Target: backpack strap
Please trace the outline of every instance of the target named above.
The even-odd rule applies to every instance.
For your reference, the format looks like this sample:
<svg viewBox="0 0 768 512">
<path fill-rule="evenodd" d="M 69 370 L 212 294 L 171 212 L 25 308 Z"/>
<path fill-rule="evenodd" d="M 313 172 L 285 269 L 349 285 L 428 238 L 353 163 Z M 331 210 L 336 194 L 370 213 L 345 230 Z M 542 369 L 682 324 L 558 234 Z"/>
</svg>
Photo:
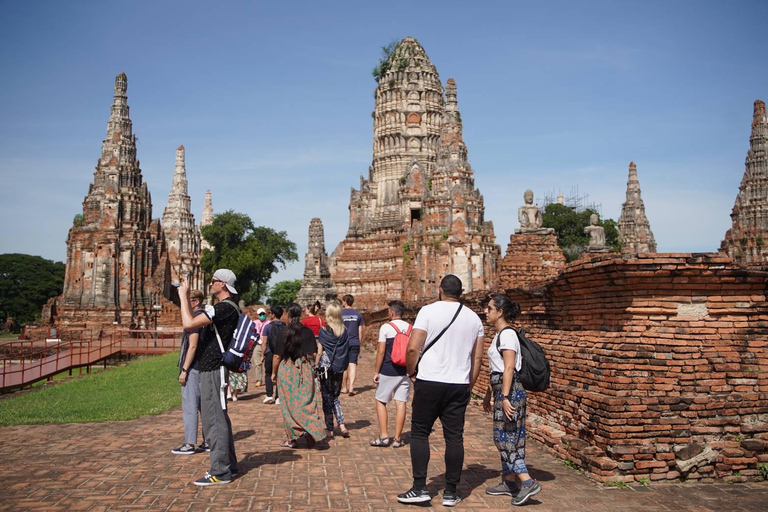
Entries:
<svg viewBox="0 0 768 512">
<path fill-rule="evenodd" d="M 500 343 L 501 341 L 501 335 L 504 331 L 509 329 L 514 331 L 517 333 L 513 327 L 507 326 L 508 327 L 504 327 L 501 331 L 499 331 L 496 343 L 496 348 L 500 355 L 501 355 Z"/>
<path fill-rule="evenodd" d="M 387 323 L 398 333 L 409 335 L 412 328 L 413 327 L 409 324 L 408 328 L 406 332 L 401 331 L 399 327 L 391 321 Z"/>
<path fill-rule="evenodd" d="M 459 306 L 450 322 L 436 337 L 428 346 L 423 349 L 421 354 L 417 363 L 417 368 L 418 370 L 418 365 L 426 352 L 435 345 L 435 344 L 444 334 L 450 327 L 454 322 L 458 316 L 463 306 L 460 303 Z"/>
<path fill-rule="evenodd" d="M 221 353 L 224 354 L 225 352 L 221 338 L 217 328 L 213 320 L 212 323 L 220 349 Z M 234 307 L 238 315 L 242 314 L 240 309 L 238 305 L 233 301 L 228 298 L 220 302 L 227 303 Z"/>
</svg>

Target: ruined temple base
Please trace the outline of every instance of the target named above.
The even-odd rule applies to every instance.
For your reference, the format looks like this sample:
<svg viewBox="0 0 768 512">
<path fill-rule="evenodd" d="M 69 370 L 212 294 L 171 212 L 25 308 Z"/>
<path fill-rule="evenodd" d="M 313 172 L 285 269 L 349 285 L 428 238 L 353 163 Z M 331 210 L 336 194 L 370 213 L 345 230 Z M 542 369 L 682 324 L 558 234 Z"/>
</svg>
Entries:
<svg viewBox="0 0 768 512">
<path fill-rule="evenodd" d="M 534 234 L 522 233 L 511 235 L 509 244 L 499 272 L 499 286 L 501 290 L 513 288 L 524 288 L 553 279 L 563 271 L 566 265 L 566 259 L 557 243 L 557 237 L 553 234 Z"/>
</svg>

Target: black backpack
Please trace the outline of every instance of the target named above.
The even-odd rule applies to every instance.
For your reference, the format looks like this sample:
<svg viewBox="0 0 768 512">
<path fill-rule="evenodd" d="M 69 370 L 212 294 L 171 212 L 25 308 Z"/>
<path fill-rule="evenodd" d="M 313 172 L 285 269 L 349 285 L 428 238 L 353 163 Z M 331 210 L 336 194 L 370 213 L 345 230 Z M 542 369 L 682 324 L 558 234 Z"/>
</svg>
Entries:
<svg viewBox="0 0 768 512">
<path fill-rule="evenodd" d="M 499 332 L 496 344 L 497 351 L 500 351 L 501 333 L 507 329 L 511 329 L 515 331 L 518 337 L 520 343 L 522 360 L 522 365 L 521 369 L 518 373 L 518 377 L 524 388 L 529 391 L 544 391 L 550 386 L 550 365 L 541 346 L 537 343 L 529 339 L 525 335 L 525 329 L 516 330 L 511 327 L 506 327 Z"/>
</svg>

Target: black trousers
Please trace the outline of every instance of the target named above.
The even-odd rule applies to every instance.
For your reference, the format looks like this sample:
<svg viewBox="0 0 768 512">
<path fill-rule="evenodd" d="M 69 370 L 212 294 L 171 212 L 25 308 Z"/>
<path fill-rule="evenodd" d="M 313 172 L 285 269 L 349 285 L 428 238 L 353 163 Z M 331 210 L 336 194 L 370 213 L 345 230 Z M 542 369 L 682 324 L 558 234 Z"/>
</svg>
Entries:
<svg viewBox="0 0 768 512">
<path fill-rule="evenodd" d="M 273 356 L 272 352 L 268 352 L 264 357 L 264 369 L 265 377 L 266 395 L 276 399 L 278 398 L 277 388 L 271 378 L 273 369 Z"/>
<path fill-rule="evenodd" d="M 414 387 L 414 395 L 412 407 L 412 421 L 410 441 L 410 451 L 415 488 L 426 489 L 427 470 L 430 457 L 429 436 L 435 421 L 439 418 L 443 427 L 443 435 L 445 442 L 446 491 L 455 491 L 460 480 L 464 457 L 463 436 L 466 408 L 469 401 L 470 393 L 469 384 L 452 384 L 420 380 L 416 380 Z"/>
</svg>

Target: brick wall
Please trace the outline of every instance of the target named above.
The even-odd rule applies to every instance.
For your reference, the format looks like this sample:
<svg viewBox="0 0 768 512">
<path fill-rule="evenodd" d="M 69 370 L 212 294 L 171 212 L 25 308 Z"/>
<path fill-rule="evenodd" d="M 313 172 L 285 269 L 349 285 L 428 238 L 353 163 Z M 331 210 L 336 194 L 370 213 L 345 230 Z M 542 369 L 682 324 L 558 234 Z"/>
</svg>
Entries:
<svg viewBox="0 0 768 512">
<path fill-rule="evenodd" d="M 570 265 L 560 276 L 541 288 L 507 290 L 510 297 L 519 302 L 523 311 L 519 324 L 529 327 L 530 337 L 543 345 L 552 365 L 552 386 L 547 392 L 530 394 L 531 434 L 563 458 L 570 458 L 600 480 L 704 480 L 719 478 L 735 481 L 762 477 L 758 464 L 768 463 L 768 270 L 737 268 L 730 259 L 713 254 L 654 254 L 634 256 L 588 255 Z"/>
</svg>

